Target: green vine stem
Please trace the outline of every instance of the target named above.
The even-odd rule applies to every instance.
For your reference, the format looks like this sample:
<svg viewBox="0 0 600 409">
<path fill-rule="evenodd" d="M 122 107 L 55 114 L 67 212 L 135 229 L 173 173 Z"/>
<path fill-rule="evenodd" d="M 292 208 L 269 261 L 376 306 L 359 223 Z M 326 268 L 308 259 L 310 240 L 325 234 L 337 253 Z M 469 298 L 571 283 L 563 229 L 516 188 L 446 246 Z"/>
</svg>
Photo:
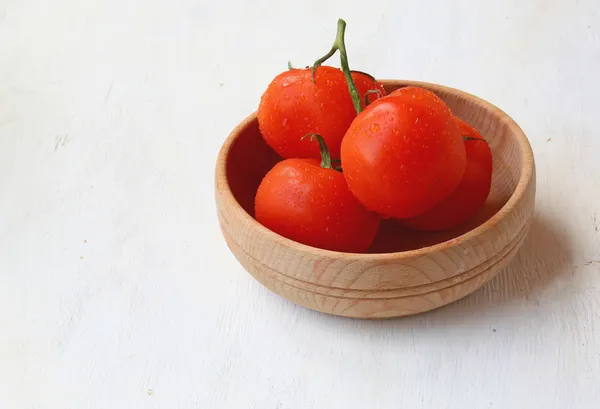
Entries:
<svg viewBox="0 0 600 409">
<path fill-rule="evenodd" d="M 326 143 L 324 139 L 321 135 L 317 134 L 310 133 L 300 138 L 303 140 L 309 137 L 311 142 L 316 139 L 319 145 L 320 152 L 321 158 L 321 162 L 320 167 L 327 169 L 333 169 L 332 162 L 329 150 Z"/>
<path fill-rule="evenodd" d="M 340 52 L 340 59 L 342 70 L 345 76 L 348 87 L 355 109 L 358 115 L 362 110 L 361 99 L 352 77 L 348 62 L 348 58 L 344 39 L 346 26 L 346 22 L 342 19 L 338 19 L 336 38 L 330 50 L 327 54 L 315 61 L 312 67 L 312 73 L 313 83 L 315 80 L 314 76 L 317 67 L 322 65 L 326 61 L 335 54 L 336 50 Z"/>
</svg>

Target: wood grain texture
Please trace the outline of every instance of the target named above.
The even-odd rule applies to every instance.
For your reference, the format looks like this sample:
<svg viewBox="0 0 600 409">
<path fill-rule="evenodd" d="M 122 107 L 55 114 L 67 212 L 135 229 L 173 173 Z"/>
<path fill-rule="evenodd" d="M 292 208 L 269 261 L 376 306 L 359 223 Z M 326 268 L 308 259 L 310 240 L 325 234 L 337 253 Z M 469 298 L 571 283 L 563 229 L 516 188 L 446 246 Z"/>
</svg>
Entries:
<svg viewBox="0 0 600 409">
<path fill-rule="evenodd" d="M 262 140 L 258 131 L 255 115 L 251 115 L 234 130 L 223 146 L 216 164 L 215 187 L 219 219 L 224 238 L 240 263 L 259 281 L 273 291 L 305 307 L 331 314 L 361 318 L 385 318 L 409 315 L 426 311 L 445 305 L 469 294 L 499 273 L 513 257 L 525 238 L 531 222 L 535 200 L 535 166 L 532 152 L 526 136 L 513 120 L 493 105 L 461 91 L 433 84 L 388 80 L 383 82 L 389 92 L 402 86 L 415 85 L 427 88 L 439 95 L 457 115 L 478 129 L 490 144 L 494 162 L 491 192 L 485 207 L 470 223 L 447 232 L 432 234 L 414 233 L 389 223 L 381 230 L 369 254 L 352 254 L 326 251 L 305 246 L 282 237 L 263 227 L 252 218 L 253 197 L 262 177 L 278 160 Z M 420 247 L 410 249 L 416 242 Z"/>
</svg>

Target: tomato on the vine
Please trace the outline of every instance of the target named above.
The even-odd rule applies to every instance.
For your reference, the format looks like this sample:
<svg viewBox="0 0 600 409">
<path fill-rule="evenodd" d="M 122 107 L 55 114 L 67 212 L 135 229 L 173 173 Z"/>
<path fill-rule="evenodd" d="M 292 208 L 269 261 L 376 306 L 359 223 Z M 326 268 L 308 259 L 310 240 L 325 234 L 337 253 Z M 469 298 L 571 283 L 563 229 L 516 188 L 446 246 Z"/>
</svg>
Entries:
<svg viewBox="0 0 600 409">
<path fill-rule="evenodd" d="M 291 69 L 276 76 L 262 96 L 257 114 L 260 131 L 269 146 L 284 158 L 319 158 L 318 146 L 300 138 L 311 133 L 321 134 L 330 149 L 332 159 L 339 159 L 340 144 L 346 130 L 356 115 L 344 75 L 340 69 L 328 66 L 318 66 L 314 73 L 314 82 L 311 68 Z"/>
<path fill-rule="evenodd" d="M 430 209 L 450 194 L 459 184 L 466 167 L 465 148 L 459 129 L 450 110 L 442 100 L 430 91 L 417 87 L 406 87 L 395 91 L 391 94 L 372 103 L 354 120 L 343 139 L 341 149 L 341 159 L 345 177 L 352 192 L 365 207 L 386 217 L 411 218 Z"/>
<path fill-rule="evenodd" d="M 326 55 L 316 60 L 312 67 L 301 69 L 291 68 L 275 77 L 262 95 L 257 114 L 260 131 L 267 144 L 283 158 L 319 158 L 319 150 L 316 145 L 301 139 L 308 134 L 318 134 L 322 136 L 330 150 L 331 158 L 335 160 L 340 159 L 340 145 L 346 131 L 356 116 L 365 107 L 365 96 L 369 103 L 386 94 L 384 88 L 370 75 L 362 72 L 350 70 L 344 41 L 346 23 L 341 18 L 338 22 L 337 35 L 332 47 Z M 321 65 L 338 51 L 340 52 L 341 69 Z"/>
<path fill-rule="evenodd" d="M 262 181 L 257 191 L 255 201 L 255 216 L 257 221 L 278 234 L 298 242 L 318 248 L 346 252 L 364 252 L 370 247 L 376 235 L 380 220 L 380 216 L 365 209 L 350 192 L 343 174 L 332 168 L 332 164 L 323 139 L 316 134 L 323 155 L 321 165 L 317 160 L 293 158 L 281 161 L 270 170 Z"/>
<path fill-rule="evenodd" d="M 490 191 L 492 176 L 492 157 L 490 149 L 484 138 L 472 127 L 461 119 L 455 118 L 463 137 L 466 150 L 466 157 L 467 163 L 464 175 L 458 187 L 444 200 L 428 211 L 411 219 L 402 220 L 401 224 L 414 229 L 431 231 L 452 228 L 464 222 L 476 213 L 485 203 Z"/>
<path fill-rule="evenodd" d="M 260 131 L 269 146 L 284 158 L 319 158 L 319 150 L 316 145 L 301 139 L 305 135 L 311 133 L 322 135 L 330 150 L 332 159 L 339 159 L 341 141 L 346 131 L 357 114 L 355 110 L 344 74 L 340 69 L 328 66 L 317 66 L 313 75 L 311 68 L 299 69 L 291 69 L 276 76 L 262 96 L 257 113 Z M 351 72 L 364 107 L 364 97 L 368 91 L 375 90 L 385 96 L 385 89 L 369 75 L 361 72 Z M 366 97 L 372 102 L 379 97 L 377 93 L 371 93 Z"/>
</svg>

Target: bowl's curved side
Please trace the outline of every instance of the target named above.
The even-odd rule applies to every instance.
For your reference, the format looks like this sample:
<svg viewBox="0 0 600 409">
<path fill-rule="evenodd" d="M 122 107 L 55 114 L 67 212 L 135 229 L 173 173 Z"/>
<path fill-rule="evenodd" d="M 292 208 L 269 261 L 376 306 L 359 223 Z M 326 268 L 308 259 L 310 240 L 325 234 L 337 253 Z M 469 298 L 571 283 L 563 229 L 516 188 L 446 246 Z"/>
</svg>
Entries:
<svg viewBox="0 0 600 409">
<path fill-rule="evenodd" d="M 462 298 L 478 289 L 498 274 L 515 255 L 526 237 L 531 223 L 528 222 L 513 242 L 497 257 L 490 259 L 479 268 L 475 269 L 460 279 L 423 286 L 419 289 L 410 288 L 386 291 L 366 291 L 346 290 L 320 286 L 293 279 L 270 269 L 240 248 L 230 237 L 224 234 L 226 241 L 236 258 L 253 277 L 274 292 L 289 300 L 307 308 L 329 314 L 357 318 L 370 319 L 391 318 L 416 314 L 438 308 Z"/>
<path fill-rule="evenodd" d="M 256 222 L 240 205 L 233 196 L 227 176 L 227 163 L 233 142 L 256 123 L 256 115 L 251 115 L 234 130 L 224 144 L 218 157 L 215 176 L 215 191 L 219 219 L 222 231 L 231 249 L 243 266 L 265 285 L 283 296 L 308 307 L 335 314 L 366 317 L 395 316 L 419 312 L 446 304 L 467 294 L 495 275 L 514 253 L 522 241 L 531 220 L 535 198 L 535 170 L 532 152 L 525 135 L 513 120 L 497 108 L 483 100 L 460 91 L 437 85 L 405 81 L 385 81 L 388 90 L 408 85 L 422 86 L 435 92 L 451 105 L 452 110 L 482 131 L 493 148 L 505 144 L 503 151 L 508 153 L 502 171 L 512 178 L 518 177 L 518 183 L 508 201 L 494 216 L 477 228 L 451 240 L 429 247 L 398 253 L 370 254 L 352 254 L 333 252 L 314 248 L 297 243 L 280 236 Z M 511 163 L 511 157 L 521 165 L 516 169 Z M 497 179 L 496 185 L 503 189 L 502 179 Z M 342 306 L 347 303 L 348 310 L 341 314 Z"/>
</svg>

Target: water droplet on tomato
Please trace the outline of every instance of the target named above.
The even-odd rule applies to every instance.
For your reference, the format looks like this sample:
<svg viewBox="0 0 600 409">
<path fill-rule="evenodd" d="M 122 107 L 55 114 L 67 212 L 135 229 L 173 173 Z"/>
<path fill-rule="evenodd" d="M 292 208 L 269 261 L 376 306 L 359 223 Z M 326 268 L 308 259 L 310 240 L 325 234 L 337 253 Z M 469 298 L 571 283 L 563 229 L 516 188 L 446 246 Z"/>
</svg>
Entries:
<svg viewBox="0 0 600 409">
<path fill-rule="evenodd" d="M 373 123 L 372 125 L 371 123 L 370 130 L 373 132 L 377 132 L 379 129 L 379 125 L 377 123 Z"/>
<path fill-rule="evenodd" d="M 281 123 L 282 126 L 285 127 L 286 127 L 288 120 L 287 118 L 284 118 Z"/>
<path fill-rule="evenodd" d="M 288 94 L 286 92 L 284 95 L 284 99 L 287 100 L 291 99 L 290 98 Z"/>
</svg>

